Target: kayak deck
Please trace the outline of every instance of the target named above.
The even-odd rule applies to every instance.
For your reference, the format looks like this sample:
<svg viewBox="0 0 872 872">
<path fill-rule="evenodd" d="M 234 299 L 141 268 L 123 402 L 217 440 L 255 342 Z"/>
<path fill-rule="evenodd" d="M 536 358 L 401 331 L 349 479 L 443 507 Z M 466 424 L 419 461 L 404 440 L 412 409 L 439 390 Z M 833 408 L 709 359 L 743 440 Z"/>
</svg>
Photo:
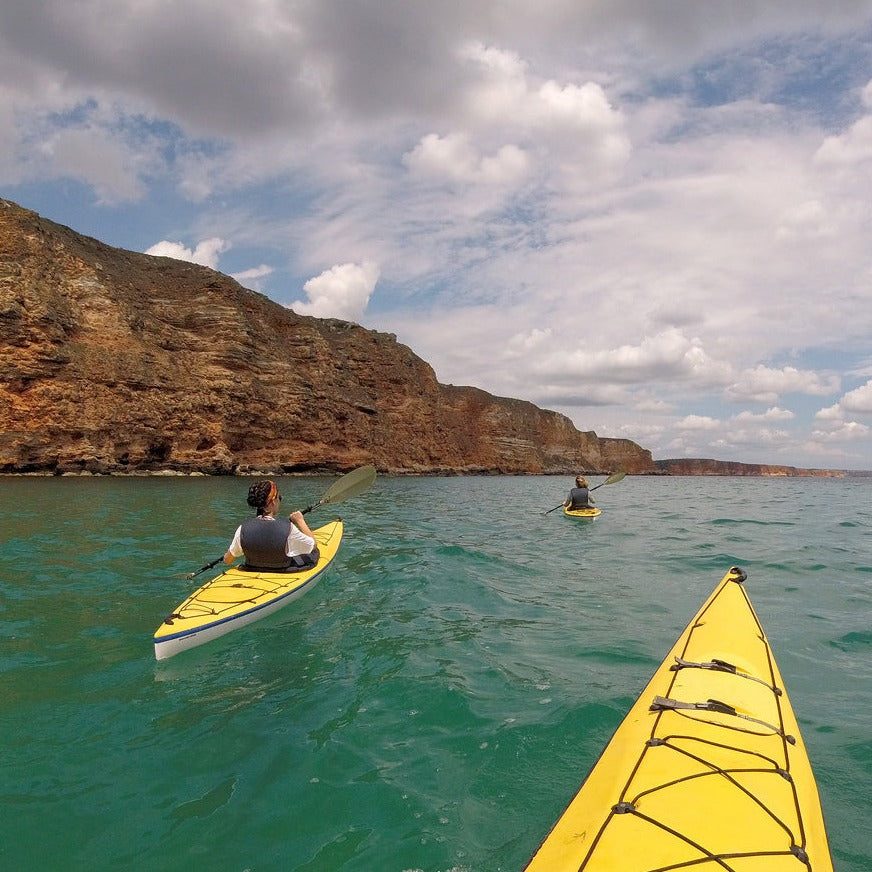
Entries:
<svg viewBox="0 0 872 872">
<path fill-rule="evenodd" d="M 818 793 L 798 725 L 767 639 L 743 586 L 744 572 L 732 567 L 698 612 L 620 725 L 584 784 L 526 867 L 527 872 L 605 871 L 640 872 L 693 868 L 747 872 L 832 872 L 832 865 Z"/>
<path fill-rule="evenodd" d="M 590 507 L 575 509 L 564 507 L 564 514 L 568 517 L 586 519 L 592 520 L 596 518 L 601 514 L 601 510 L 596 507 Z"/>
<path fill-rule="evenodd" d="M 264 571 L 248 571 L 233 567 L 205 584 L 189 596 L 165 619 L 154 635 L 155 656 L 157 660 L 165 659 L 190 648 L 195 647 L 269 615 L 310 590 L 316 585 L 336 555 L 342 538 L 343 525 L 341 520 L 335 520 L 312 531 L 319 547 L 320 558 L 316 566 L 306 570 L 287 573 Z"/>
</svg>

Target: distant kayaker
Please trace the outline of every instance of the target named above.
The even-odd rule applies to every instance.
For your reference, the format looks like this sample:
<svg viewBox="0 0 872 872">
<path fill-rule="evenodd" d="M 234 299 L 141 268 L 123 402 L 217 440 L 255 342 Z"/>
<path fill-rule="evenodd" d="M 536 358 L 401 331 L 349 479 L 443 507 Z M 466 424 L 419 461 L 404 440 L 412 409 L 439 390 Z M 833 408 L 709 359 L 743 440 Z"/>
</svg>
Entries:
<svg viewBox="0 0 872 872">
<path fill-rule="evenodd" d="M 274 481 L 267 480 L 254 483 L 249 489 L 247 500 L 248 505 L 256 509 L 256 517 L 243 521 L 236 531 L 230 546 L 223 559 L 226 564 L 231 564 L 238 557 L 244 554 L 246 561 L 242 568 L 281 570 L 294 570 L 313 566 L 318 562 L 319 554 L 316 541 L 300 510 L 292 512 L 288 518 L 276 518 L 275 513 L 279 508 L 282 498 Z"/>
<path fill-rule="evenodd" d="M 576 486 L 570 490 L 569 494 L 563 505 L 570 509 L 577 509 L 590 507 L 594 505 L 594 499 L 590 496 L 588 483 L 583 475 L 578 475 L 575 482 Z"/>
</svg>

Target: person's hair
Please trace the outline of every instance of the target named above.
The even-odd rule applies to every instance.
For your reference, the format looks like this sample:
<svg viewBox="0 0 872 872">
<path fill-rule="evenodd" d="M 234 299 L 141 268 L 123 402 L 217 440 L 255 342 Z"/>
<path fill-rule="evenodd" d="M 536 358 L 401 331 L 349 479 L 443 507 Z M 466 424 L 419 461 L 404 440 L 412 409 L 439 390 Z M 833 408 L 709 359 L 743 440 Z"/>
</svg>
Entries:
<svg viewBox="0 0 872 872">
<path fill-rule="evenodd" d="M 276 489 L 274 482 L 267 480 L 255 483 L 250 486 L 248 493 L 247 501 L 249 505 L 257 509 L 257 515 L 264 514 L 264 509 Z"/>
<path fill-rule="evenodd" d="M 583 475 L 578 475 L 576 478 L 576 486 L 581 487 L 588 487 L 587 482 Z"/>
</svg>

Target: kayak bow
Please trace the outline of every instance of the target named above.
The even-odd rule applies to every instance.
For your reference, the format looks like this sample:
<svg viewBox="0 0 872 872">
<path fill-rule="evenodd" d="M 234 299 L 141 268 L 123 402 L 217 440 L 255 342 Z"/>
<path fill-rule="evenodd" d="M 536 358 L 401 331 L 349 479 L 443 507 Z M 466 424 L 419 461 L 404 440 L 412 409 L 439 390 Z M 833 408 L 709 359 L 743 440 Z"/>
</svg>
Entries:
<svg viewBox="0 0 872 872">
<path fill-rule="evenodd" d="M 660 872 L 681 869 L 729 870 L 750 872 L 833 872 L 819 797 L 807 753 L 770 646 L 744 588 L 745 572 L 734 567 L 727 573 L 684 632 L 615 733 L 587 779 L 525 869 L 529 872 Z"/>
</svg>

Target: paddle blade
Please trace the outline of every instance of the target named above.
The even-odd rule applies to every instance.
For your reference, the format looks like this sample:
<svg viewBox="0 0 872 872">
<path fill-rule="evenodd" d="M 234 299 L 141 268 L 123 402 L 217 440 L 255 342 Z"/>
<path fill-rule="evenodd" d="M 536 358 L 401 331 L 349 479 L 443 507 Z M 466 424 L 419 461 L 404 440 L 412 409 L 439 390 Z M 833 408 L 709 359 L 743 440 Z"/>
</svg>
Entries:
<svg viewBox="0 0 872 872">
<path fill-rule="evenodd" d="M 603 486 L 612 484 L 616 483 L 620 481 L 626 476 L 626 472 L 621 471 L 612 474 L 603 482 L 590 489 L 591 491 Z"/>
<path fill-rule="evenodd" d="M 304 514 L 321 505 L 338 503 L 360 494 L 369 488 L 376 478 L 376 468 L 370 464 L 356 469 L 337 480 L 325 493 L 319 502 L 302 510 Z"/>
<path fill-rule="evenodd" d="M 325 504 L 338 502 L 353 497 L 367 490 L 374 482 L 377 474 L 375 466 L 369 465 L 356 469 L 337 480 L 326 492 L 321 502 Z"/>
</svg>

